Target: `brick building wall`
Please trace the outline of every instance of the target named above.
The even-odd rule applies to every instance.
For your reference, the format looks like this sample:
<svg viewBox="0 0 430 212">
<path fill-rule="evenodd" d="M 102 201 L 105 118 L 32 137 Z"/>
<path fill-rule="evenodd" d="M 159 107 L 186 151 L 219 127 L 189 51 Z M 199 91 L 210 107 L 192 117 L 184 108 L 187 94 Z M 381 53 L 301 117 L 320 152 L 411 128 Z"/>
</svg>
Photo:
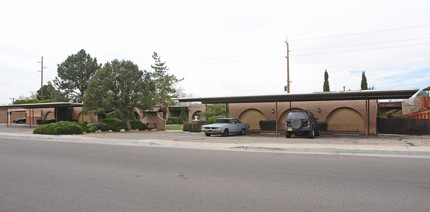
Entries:
<svg viewBox="0 0 430 212">
<path fill-rule="evenodd" d="M 328 117 L 333 123 L 332 126 L 335 127 L 332 131 L 347 131 L 340 126 L 334 124 L 334 117 L 342 119 L 342 115 L 343 116 L 351 115 L 352 119 L 360 119 L 358 120 L 348 120 L 352 122 L 360 122 L 362 127 L 357 131 L 364 131 L 365 118 L 366 114 L 366 105 L 364 100 L 353 100 L 349 101 L 321 101 L 299 102 L 291 102 L 291 109 L 302 109 L 311 111 L 315 116 L 319 118 L 319 122 L 327 122 Z M 276 120 L 276 102 L 271 103 L 235 103 L 230 104 L 230 117 L 242 118 L 247 115 L 252 116 L 258 116 L 262 120 Z M 369 127 L 369 133 L 376 134 L 377 130 L 377 100 L 370 100 Z M 290 108 L 290 102 L 282 102 L 278 104 L 278 129 L 283 129 L 285 120 Z M 251 128 L 256 129 L 256 126 L 259 120 L 252 120 L 253 124 L 251 122 Z M 349 117 L 343 117 L 344 121 Z"/>
</svg>

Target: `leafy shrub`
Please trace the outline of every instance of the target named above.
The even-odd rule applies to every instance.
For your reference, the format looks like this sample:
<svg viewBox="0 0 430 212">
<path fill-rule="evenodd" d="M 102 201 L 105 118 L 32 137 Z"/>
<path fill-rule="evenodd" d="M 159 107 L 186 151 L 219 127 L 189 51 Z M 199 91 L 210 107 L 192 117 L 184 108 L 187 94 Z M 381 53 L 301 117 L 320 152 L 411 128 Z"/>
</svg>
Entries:
<svg viewBox="0 0 430 212">
<path fill-rule="evenodd" d="M 81 127 L 78 123 L 75 122 L 61 121 L 60 122 L 43 125 L 40 126 L 33 131 L 33 134 L 48 134 L 52 135 L 69 134 L 83 134 L 83 131 Z"/>
<path fill-rule="evenodd" d="M 114 131 L 118 132 L 119 131 L 122 129 L 128 130 L 125 122 L 117 118 L 107 118 L 102 121 L 107 124 L 108 124 L 111 130 Z"/>
<path fill-rule="evenodd" d="M 143 130 L 147 129 L 147 126 L 145 124 L 140 121 L 136 121 L 138 120 L 134 121 L 130 121 L 131 127 L 133 129 Z"/>
<path fill-rule="evenodd" d="M 92 124 L 93 123 L 88 122 L 84 121 L 86 122 L 78 122 L 79 126 L 81 126 L 82 130 L 87 133 L 95 133 L 93 132 L 97 131 L 97 127 Z"/>
<path fill-rule="evenodd" d="M 406 117 L 401 110 L 394 109 L 386 112 L 386 117 L 389 118 L 397 119 L 401 119 Z"/>
<path fill-rule="evenodd" d="M 261 120 L 260 122 L 259 120 L 259 125 L 261 130 L 264 131 L 276 131 L 276 121 L 274 120 Z"/>
<path fill-rule="evenodd" d="M 191 132 L 193 123 L 189 122 L 191 123 L 185 123 L 183 126 L 183 131 L 187 131 Z"/>
<path fill-rule="evenodd" d="M 328 127 L 328 126 L 327 122 L 320 122 L 318 123 L 320 127 L 320 131 L 327 131 Z"/>
<path fill-rule="evenodd" d="M 186 122 L 187 118 L 187 113 L 184 107 L 182 107 L 179 117 L 180 124 L 182 124 Z"/>
<path fill-rule="evenodd" d="M 205 124 L 205 122 L 203 121 L 198 121 L 200 122 L 196 122 L 188 123 L 184 124 L 183 131 L 197 132 L 201 132 L 201 126 Z"/>
<path fill-rule="evenodd" d="M 99 123 L 95 123 L 94 126 L 98 129 L 96 130 L 100 130 L 104 132 L 109 131 L 110 129 L 109 125 L 103 122 L 97 122 Z"/>
<path fill-rule="evenodd" d="M 168 124 L 180 124 L 180 118 L 178 117 L 169 117 L 167 125 Z"/>
<path fill-rule="evenodd" d="M 198 121 L 200 122 L 195 122 L 193 123 L 193 127 L 191 132 L 201 132 L 201 126 L 207 123 L 204 121 Z"/>
</svg>

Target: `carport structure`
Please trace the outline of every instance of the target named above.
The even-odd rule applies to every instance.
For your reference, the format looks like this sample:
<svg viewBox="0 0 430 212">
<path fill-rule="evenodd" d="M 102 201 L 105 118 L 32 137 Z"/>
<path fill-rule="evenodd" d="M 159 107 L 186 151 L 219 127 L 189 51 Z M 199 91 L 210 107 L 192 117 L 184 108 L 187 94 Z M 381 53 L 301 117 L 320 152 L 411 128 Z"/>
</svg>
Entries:
<svg viewBox="0 0 430 212">
<path fill-rule="evenodd" d="M 0 109 L 6 109 L 7 116 L 9 116 L 9 109 L 20 109 L 29 110 L 29 114 L 28 116 L 29 118 L 30 128 L 32 127 L 32 123 L 35 121 L 34 116 L 35 116 L 34 111 L 34 109 L 38 109 L 55 108 L 56 113 L 58 113 L 58 112 L 57 108 L 74 107 L 83 107 L 83 104 L 81 103 L 58 102 L 53 102 L 51 103 L 42 103 L 26 104 L 22 104 L 6 105 L 0 106 Z M 55 114 L 56 122 L 59 121 L 57 120 L 58 114 Z M 7 126 L 9 126 L 9 121 L 7 121 Z"/>
<path fill-rule="evenodd" d="M 207 112 L 207 104 L 232 103 L 255 103 L 270 102 L 275 104 L 276 126 L 278 126 L 279 112 L 278 111 L 278 102 L 289 102 L 291 107 L 291 102 L 316 101 L 362 100 L 363 100 L 365 105 L 365 128 L 366 138 L 368 137 L 369 131 L 369 120 L 370 108 L 369 104 L 370 100 L 395 99 L 407 99 L 409 98 L 419 91 L 419 89 L 408 89 L 404 90 L 374 90 L 352 91 L 328 92 L 319 92 L 300 94 L 291 94 L 269 95 L 247 96 L 225 97 L 190 98 L 183 98 L 177 99 L 181 102 L 200 102 L 205 105 Z M 276 136 L 278 136 L 278 127 L 276 128 Z M 207 113 L 206 115 L 206 121 L 207 119 Z"/>
</svg>

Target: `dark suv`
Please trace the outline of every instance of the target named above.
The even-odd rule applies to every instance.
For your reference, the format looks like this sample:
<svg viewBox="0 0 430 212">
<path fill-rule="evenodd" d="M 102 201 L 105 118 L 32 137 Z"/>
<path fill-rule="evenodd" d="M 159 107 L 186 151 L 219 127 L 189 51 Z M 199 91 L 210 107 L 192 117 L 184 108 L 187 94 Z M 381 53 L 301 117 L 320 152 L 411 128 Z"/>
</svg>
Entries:
<svg viewBox="0 0 430 212">
<path fill-rule="evenodd" d="M 310 111 L 291 111 L 288 115 L 286 119 L 285 126 L 286 138 L 290 138 L 292 134 L 297 135 L 308 135 L 309 138 L 314 138 L 314 136 L 319 136 L 320 134 L 320 128 L 318 123 L 317 122 L 318 117 L 317 119 Z"/>
</svg>

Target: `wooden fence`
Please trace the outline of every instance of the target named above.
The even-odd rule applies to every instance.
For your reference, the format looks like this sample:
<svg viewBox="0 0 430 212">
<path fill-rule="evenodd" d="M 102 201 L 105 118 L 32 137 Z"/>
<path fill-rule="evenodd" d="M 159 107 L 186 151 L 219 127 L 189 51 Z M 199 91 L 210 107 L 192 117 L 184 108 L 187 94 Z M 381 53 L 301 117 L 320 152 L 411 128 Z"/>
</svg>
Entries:
<svg viewBox="0 0 430 212">
<path fill-rule="evenodd" d="M 411 118 L 405 119 L 392 119 L 378 118 L 378 133 L 389 134 L 397 134 L 420 135 L 430 135 L 430 119 L 415 119 Z"/>
</svg>

